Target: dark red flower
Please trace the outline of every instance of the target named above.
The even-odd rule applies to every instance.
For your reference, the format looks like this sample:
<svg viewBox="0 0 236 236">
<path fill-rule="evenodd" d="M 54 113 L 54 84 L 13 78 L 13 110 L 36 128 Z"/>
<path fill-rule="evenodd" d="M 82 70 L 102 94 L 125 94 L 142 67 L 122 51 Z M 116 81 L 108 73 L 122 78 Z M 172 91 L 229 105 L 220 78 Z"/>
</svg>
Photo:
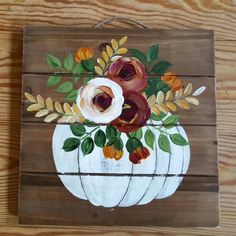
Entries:
<svg viewBox="0 0 236 236">
<path fill-rule="evenodd" d="M 150 154 L 149 150 L 145 147 L 138 147 L 138 148 L 131 153 L 130 152 L 129 158 L 132 163 L 136 164 L 141 163 L 141 160 L 146 159 Z"/>
<path fill-rule="evenodd" d="M 136 92 L 132 91 L 127 91 L 123 94 L 125 99 L 123 106 L 121 115 L 113 121 L 112 120 L 112 125 L 116 126 L 118 130 L 122 132 L 126 132 L 126 133 L 135 131 L 144 125 L 149 118 L 151 113 L 151 111 L 146 99 L 140 94 Z"/>
<path fill-rule="evenodd" d="M 112 63 L 111 64 L 108 69 L 108 77 L 112 80 L 116 82 L 121 86 L 124 91 L 129 90 L 130 90 L 138 92 L 143 91 L 147 85 L 147 77 L 145 68 L 143 64 L 137 59 L 136 58 L 122 57 L 123 58 L 117 60 Z"/>
</svg>

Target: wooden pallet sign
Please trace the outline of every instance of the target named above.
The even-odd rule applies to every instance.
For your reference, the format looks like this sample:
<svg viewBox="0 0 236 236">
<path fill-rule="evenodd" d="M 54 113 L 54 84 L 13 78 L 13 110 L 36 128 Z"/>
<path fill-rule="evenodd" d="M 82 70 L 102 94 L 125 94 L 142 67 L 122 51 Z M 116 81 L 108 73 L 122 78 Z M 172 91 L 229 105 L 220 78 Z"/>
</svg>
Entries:
<svg viewBox="0 0 236 236">
<path fill-rule="evenodd" d="M 217 226 L 219 221 L 219 197 L 216 128 L 214 56 L 214 43 L 213 32 L 201 30 L 138 30 L 84 29 L 65 27 L 29 27 L 24 30 L 21 143 L 19 210 L 19 222 L 23 224 L 62 225 L 141 226 Z"/>
</svg>

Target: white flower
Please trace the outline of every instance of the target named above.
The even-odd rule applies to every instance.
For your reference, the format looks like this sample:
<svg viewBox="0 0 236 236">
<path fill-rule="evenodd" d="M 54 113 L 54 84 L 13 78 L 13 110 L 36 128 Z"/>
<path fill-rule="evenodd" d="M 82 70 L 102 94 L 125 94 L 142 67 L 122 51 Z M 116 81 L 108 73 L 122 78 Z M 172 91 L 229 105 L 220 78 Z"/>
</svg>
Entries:
<svg viewBox="0 0 236 236">
<path fill-rule="evenodd" d="M 105 78 L 96 78 L 89 81 L 88 84 L 81 88 L 76 101 L 79 108 L 83 117 L 87 119 L 96 123 L 109 123 L 120 115 L 122 111 L 122 106 L 124 102 L 123 91 L 119 84 L 109 79 Z"/>
</svg>

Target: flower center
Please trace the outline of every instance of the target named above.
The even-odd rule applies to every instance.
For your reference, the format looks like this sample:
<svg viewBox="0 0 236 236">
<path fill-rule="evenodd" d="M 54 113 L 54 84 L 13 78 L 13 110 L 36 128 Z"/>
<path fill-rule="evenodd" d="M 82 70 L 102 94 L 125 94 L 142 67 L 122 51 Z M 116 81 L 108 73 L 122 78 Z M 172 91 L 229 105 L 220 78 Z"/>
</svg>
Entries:
<svg viewBox="0 0 236 236">
<path fill-rule="evenodd" d="M 94 96 L 93 99 L 93 104 L 102 111 L 106 110 L 109 106 L 110 107 L 112 101 L 112 97 L 111 97 L 107 94 L 104 92 L 102 93 L 100 93 Z"/>
<path fill-rule="evenodd" d="M 131 122 L 135 117 L 137 113 L 138 109 L 137 105 L 132 101 L 127 99 L 126 99 L 124 104 L 125 104 L 123 108 L 122 112 L 120 116 L 121 119 L 127 122 Z"/>
<path fill-rule="evenodd" d="M 121 69 L 118 75 L 120 78 L 126 81 L 129 81 L 136 73 L 135 67 L 132 64 L 128 63 L 124 65 Z"/>
</svg>

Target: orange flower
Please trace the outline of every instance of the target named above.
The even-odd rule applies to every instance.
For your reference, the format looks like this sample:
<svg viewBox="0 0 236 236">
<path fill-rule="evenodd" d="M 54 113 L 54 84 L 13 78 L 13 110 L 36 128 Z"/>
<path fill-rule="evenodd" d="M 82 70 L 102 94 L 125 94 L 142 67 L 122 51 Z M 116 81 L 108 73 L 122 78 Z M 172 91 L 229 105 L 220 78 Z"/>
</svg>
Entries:
<svg viewBox="0 0 236 236">
<path fill-rule="evenodd" d="M 114 159 L 118 160 L 121 159 L 122 155 L 123 157 L 123 152 L 122 150 L 118 150 L 113 146 L 115 145 L 110 145 L 112 146 L 105 146 L 103 149 L 103 153 L 106 158 Z"/>
<path fill-rule="evenodd" d="M 171 89 L 172 91 L 176 91 L 180 89 L 181 87 L 182 89 L 182 83 L 180 79 L 177 79 L 176 75 L 172 72 L 168 72 L 164 74 L 165 75 L 161 77 L 161 80 L 165 82 Z"/>
<path fill-rule="evenodd" d="M 93 57 L 93 52 L 92 48 L 82 47 L 83 48 L 79 48 L 75 54 L 75 60 L 78 62 L 76 63 L 80 63 L 83 60 L 88 60 Z"/>
</svg>

